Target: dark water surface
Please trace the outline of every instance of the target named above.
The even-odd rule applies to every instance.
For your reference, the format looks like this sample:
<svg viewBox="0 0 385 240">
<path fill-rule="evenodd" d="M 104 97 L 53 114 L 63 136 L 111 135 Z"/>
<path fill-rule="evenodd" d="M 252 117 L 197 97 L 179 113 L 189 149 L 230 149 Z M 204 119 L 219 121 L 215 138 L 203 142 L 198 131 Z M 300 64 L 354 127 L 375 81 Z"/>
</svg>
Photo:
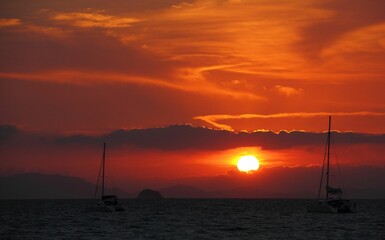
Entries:
<svg viewBox="0 0 385 240">
<path fill-rule="evenodd" d="M 290 239 L 385 239 L 385 200 L 358 200 L 359 212 L 354 214 L 336 214 L 306 213 L 306 207 L 313 201 L 307 200 L 272 200 L 258 199 L 254 200 L 236 199 L 168 199 L 159 201 L 126 200 L 122 201 L 128 208 L 128 212 L 100 213 L 93 213 L 85 212 L 85 207 L 93 204 L 95 200 L 0 200 L 0 239 Z"/>
</svg>

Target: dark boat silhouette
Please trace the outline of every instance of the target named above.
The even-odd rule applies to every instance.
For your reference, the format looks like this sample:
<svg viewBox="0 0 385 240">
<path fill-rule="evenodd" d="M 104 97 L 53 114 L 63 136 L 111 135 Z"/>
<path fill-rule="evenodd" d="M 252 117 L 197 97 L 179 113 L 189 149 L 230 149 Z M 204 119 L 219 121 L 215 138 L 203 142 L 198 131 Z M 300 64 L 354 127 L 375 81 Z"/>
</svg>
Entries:
<svg viewBox="0 0 385 240">
<path fill-rule="evenodd" d="M 321 192 L 324 174 L 325 162 L 325 157 L 323 163 L 320 183 L 319 187 L 318 200 L 317 202 L 307 207 L 307 212 L 330 213 L 352 213 L 357 211 L 356 203 L 350 200 L 342 198 L 343 191 L 342 188 L 336 187 L 332 187 L 330 184 L 330 150 L 331 128 L 331 116 L 329 116 L 329 123 L 327 139 L 326 154 L 324 155 L 327 157 L 326 170 L 326 175 L 325 198 L 321 199 Z"/>
<path fill-rule="evenodd" d="M 96 212 L 109 212 L 122 211 L 126 211 L 126 209 L 123 205 L 118 202 L 118 199 L 116 195 L 105 195 L 105 158 L 106 143 L 103 143 L 103 150 L 102 167 L 101 165 L 102 170 L 99 174 L 95 193 L 97 193 L 98 188 L 99 184 L 99 180 L 101 177 L 102 184 L 101 189 L 101 193 L 99 201 L 94 205 L 86 209 L 87 211 Z"/>
</svg>

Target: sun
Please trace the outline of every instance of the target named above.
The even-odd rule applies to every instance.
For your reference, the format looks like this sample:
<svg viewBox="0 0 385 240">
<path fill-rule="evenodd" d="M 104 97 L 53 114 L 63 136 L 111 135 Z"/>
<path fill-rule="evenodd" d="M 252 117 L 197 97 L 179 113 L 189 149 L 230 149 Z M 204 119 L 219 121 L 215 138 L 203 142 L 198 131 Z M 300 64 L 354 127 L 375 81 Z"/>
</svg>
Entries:
<svg viewBox="0 0 385 240">
<path fill-rule="evenodd" d="M 258 159 L 255 156 L 251 155 L 247 155 L 240 157 L 237 163 L 237 167 L 239 171 L 243 172 L 250 173 L 259 169 L 259 163 Z"/>
</svg>

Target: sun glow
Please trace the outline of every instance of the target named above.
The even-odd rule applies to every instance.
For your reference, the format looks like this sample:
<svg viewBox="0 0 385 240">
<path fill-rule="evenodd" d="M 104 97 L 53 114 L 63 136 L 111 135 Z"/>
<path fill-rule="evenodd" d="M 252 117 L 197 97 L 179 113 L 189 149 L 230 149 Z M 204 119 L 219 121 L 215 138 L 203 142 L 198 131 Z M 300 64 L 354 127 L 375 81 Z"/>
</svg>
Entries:
<svg viewBox="0 0 385 240">
<path fill-rule="evenodd" d="M 251 155 L 248 155 L 240 157 L 237 163 L 237 167 L 239 171 L 249 173 L 255 171 L 259 169 L 259 162 L 257 158 L 255 156 Z"/>
</svg>

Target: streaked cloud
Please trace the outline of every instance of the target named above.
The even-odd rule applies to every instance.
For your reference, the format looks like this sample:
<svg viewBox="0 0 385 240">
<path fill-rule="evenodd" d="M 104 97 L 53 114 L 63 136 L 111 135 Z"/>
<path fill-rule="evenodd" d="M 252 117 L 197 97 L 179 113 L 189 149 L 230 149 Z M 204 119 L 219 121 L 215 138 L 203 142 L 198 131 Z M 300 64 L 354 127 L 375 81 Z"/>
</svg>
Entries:
<svg viewBox="0 0 385 240">
<path fill-rule="evenodd" d="M 211 0 L 184 1 L 180 0 L 149 1 L 129 1 L 96 2 L 90 4 L 81 0 L 66 2 L 37 2 L 25 4 L 21 7 L 12 1 L 5 1 L 4 5 L 8 11 L 1 14 L 1 32 L 4 37 L 0 39 L 0 75 L 4 83 L 3 91 L 13 91 L 9 80 L 17 80 L 21 83 L 35 81 L 49 82 L 58 86 L 63 83 L 75 85 L 90 86 L 96 84 L 125 84 L 125 89 L 136 89 L 140 85 L 142 94 L 165 105 L 171 105 L 175 102 L 182 103 L 174 111 L 175 122 L 189 122 L 195 115 L 197 122 L 224 129 L 244 129 L 232 123 L 250 119 L 262 119 L 246 113 L 259 112 L 263 114 L 301 111 L 306 112 L 381 112 L 385 111 L 382 89 L 384 89 L 384 30 L 383 1 L 375 0 L 366 3 L 356 0 L 317 1 L 293 1 L 237 0 L 233 1 Z M 154 88 L 166 89 L 170 95 L 179 96 L 179 101 L 162 98 L 153 92 Z M 136 125 L 126 121 L 122 121 L 114 127 Z M 144 112 L 138 103 L 132 111 L 139 114 Z M 123 108 L 116 107 L 114 116 L 120 116 Z M 25 112 L 25 105 L 19 105 L 17 112 Z M 10 111 L 1 115 L 17 116 Z M 154 117 L 152 127 L 159 124 Z M 43 103 L 42 109 L 50 109 Z M 140 96 L 135 102 L 142 103 Z M 268 130 L 271 125 L 261 127 Z"/>
<path fill-rule="evenodd" d="M 169 151 L 180 150 L 227 150 L 245 147 L 259 147 L 263 149 L 289 149 L 299 147 L 315 145 L 323 146 L 326 135 L 326 132 L 283 131 L 276 133 L 269 131 L 258 131 L 249 133 L 243 132 L 236 133 L 231 131 L 210 129 L 201 127 L 196 127 L 189 125 L 175 125 L 157 128 L 136 129 L 126 130 L 122 129 L 102 134 L 73 134 L 69 135 L 59 134 L 33 133 L 22 130 L 12 125 L 1 125 L 0 130 L 1 137 L 0 140 L 1 144 L 6 145 L 15 141 L 22 146 L 29 140 L 33 144 L 39 142 L 43 143 L 42 138 L 57 146 L 74 145 L 78 145 L 91 146 L 106 141 L 110 144 L 112 148 L 137 147 L 145 149 L 157 149 Z M 343 132 L 333 131 L 333 136 L 339 144 L 385 144 L 385 134 L 366 134 L 350 132 Z"/>
<path fill-rule="evenodd" d="M 192 7 L 193 5 L 192 3 L 184 2 L 178 4 L 172 5 L 172 9 L 173 8 L 179 9 L 187 7 Z"/>
<path fill-rule="evenodd" d="M 26 22 L 24 22 L 20 19 L 6 19 L 2 18 L 4 19 L 0 19 L 0 28 L 7 28 L 9 29 L 4 29 L 4 31 L 11 31 L 11 33 L 15 33 L 15 32 L 19 33 L 32 34 L 39 34 L 43 36 L 48 37 L 62 38 L 67 35 L 65 34 L 69 31 L 52 26 L 44 26 Z"/>
<path fill-rule="evenodd" d="M 20 23 L 22 23 L 20 19 L 10 18 L 6 19 L 8 18 L 1 18 L 0 21 L 0 28 L 3 27 L 18 26 L 22 24 Z"/>
<path fill-rule="evenodd" d="M 275 87 L 276 91 L 280 94 L 282 94 L 286 96 L 289 96 L 301 94 L 303 91 L 303 89 L 298 89 L 286 86 L 276 85 Z"/>
<path fill-rule="evenodd" d="M 197 116 L 193 118 L 204 121 L 217 128 L 231 131 L 235 130 L 229 125 L 219 123 L 220 121 L 232 119 L 238 120 L 245 119 L 264 119 L 287 118 L 311 118 L 315 117 L 336 116 L 343 117 L 356 116 L 360 116 L 364 117 L 365 116 L 384 117 L 385 113 L 381 112 L 372 112 L 363 111 L 359 112 L 313 112 L 315 113 L 308 112 L 286 113 L 264 114 L 251 114 L 229 115 L 224 114 L 216 115 Z"/>
<path fill-rule="evenodd" d="M 140 22 L 142 20 L 135 18 L 121 17 L 110 15 L 103 14 L 102 12 L 70 12 L 68 13 L 55 13 L 52 19 L 56 21 L 68 24 L 76 27 L 87 28 L 97 27 L 106 28 L 122 28 L 131 26 L 134 23 Z"/>
<path fill-rule="evenodd" d="M 299 43 L 298 47 L 304 50 L 303 54 L 307 55 L 309 58 L 313 58 L 318 62 L 321 52 L 332 46 L 337 42 L 354 32 L 359 31 L 368 27 L 383 23 L 385 21 L 385 17 L 382 10 L 385 6 L 384 2 L 380 0 L 376 0 L 368 2 L 357 0 L 350 1 L 346 0 L 338 0 L 336 1 L 314 1 L 313 6 L 320 10 L 322 10 L 328 14 L 327 17 L 316 19 L 299 30 L 303 39 L 297 43 Z"/>
<path fill-rule="evenodd" d="M 255 95 L 242 92 L 223 90 L 216 88 L 213 86 L 208 86 L 202 87 L 193 83 L 182 85 L 167 81 L 163 79 L 160 79 L 123 74 L 111 72 L 91 72 L 71 70 L 66 70 L 64 71 L 54 71 L 35 73 L 0 73 L 0 79 L 17 79 L 24 80 L 43 81 L 72 84 L 81 85 L 92 85 L 102 83 L 113 84 L 114 82 L 121 83 L 128 83 L 132 84 L 153 86 L 188 92 L 194 92 L 204 94 L 210 94 L 234 97 L 237 98 L 247 98 L 260 100 L 260 97 Z"/>
</svg>

